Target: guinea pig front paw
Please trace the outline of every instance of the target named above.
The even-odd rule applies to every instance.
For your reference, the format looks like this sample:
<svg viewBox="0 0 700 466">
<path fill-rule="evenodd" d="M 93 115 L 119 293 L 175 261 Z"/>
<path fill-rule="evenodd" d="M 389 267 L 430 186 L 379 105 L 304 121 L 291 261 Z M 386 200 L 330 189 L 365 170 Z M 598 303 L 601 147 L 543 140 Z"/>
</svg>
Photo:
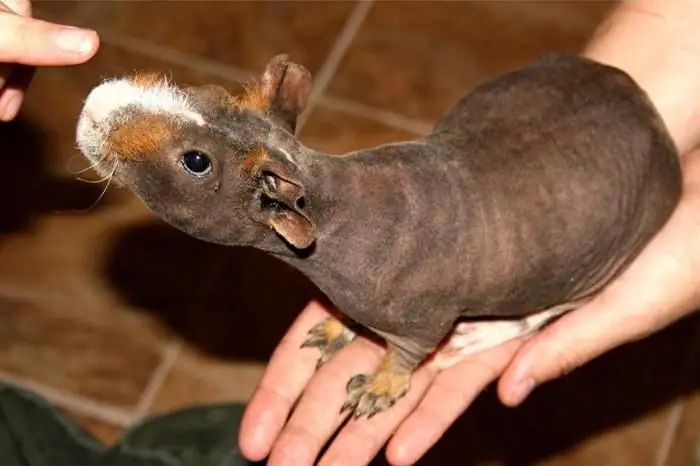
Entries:
<svg viewBox="0 0 700 466">
<path fill-rule="evenodd" d="M 301 348 L 311 347 L 320 349 L 321 355 L 317 363 L 317 369 L 330 359 L 336 353 L 355 339 L 356 334 L 345 325 L 337 319 L 329 316 L 324 319 L 309 330 L 307 339 L 302 343 Z"/>
<path fill-rule="evenodd" d="M 392 407 L 396 401 L 403 397 L 408 391 L 410 383 L 410 373 L 402 371 L 395 371 L 381 370 L 372 375 L 358 374 L 351 378 L 347 385 L 347 398 L 341 409 L 341 413 L 348 409 L 353 411 L 352 417 L 357 419 L 363 416 L 371 417 Z"/>
</svg>

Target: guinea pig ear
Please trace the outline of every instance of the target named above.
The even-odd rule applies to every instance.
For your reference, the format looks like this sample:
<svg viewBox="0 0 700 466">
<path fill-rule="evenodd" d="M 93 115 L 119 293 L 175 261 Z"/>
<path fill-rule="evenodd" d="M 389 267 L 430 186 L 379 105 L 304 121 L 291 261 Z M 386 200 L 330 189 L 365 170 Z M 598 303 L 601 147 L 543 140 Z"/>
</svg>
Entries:
<svg viewBox="0 0 700 466">
<path fill-rule="evenodd" d="M 282 122 L 293 134 L 296 129 L 297 119 L 306 107 L 311 87 L 311 74 L 304 66 L 291 62 L 287 54 L 280 54 L 271 59 L 267 65 L 260 81 L 261 90 L 269 112 Z"/>
<path fill-rule="evenodd" d="M 263 200 L 261 207 L 265 222 L 290 244 L 299 250 L 308 248 L 315 241 L 316 228 L 315 224 L 305 211 L 304 198 L 305 190 L 301 182 L 288 172 L 284 165 L 270 161 L 261 165 L 259 169 L 259 177 L 261 185 Z"/>
</svg>

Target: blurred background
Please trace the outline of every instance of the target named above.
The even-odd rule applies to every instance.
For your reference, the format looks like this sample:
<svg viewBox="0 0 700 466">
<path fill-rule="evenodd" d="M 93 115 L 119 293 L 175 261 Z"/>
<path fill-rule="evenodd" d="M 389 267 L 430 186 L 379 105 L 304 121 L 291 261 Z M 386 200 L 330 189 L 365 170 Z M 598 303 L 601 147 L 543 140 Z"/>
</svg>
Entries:
<svg viewBox="0 0 700 466">
<path fill-rule="evenodd" d="M 102 50 L 85 66 L 39 70 L 18 121 L 0 126 L 4 150 L 0 175 L 0 197 L 6 203 L 0 218 L 0 378 L 23 384 L 43 394 L 108 443 L 114 442 L 129 424 L 145 416 L 202 402 L 244 401 L 250 396 L 277 341 L 307 301 L 320 295 L 305 278 L 260 252 L 210 246 L 192 239 L 159 222 L 128 192 L 112 188 L 96 203 L 105 184 L 82 182 L 75 173 L 87 167 L 74 148 L 75 123 L 84 97 L 102 78 L 142 70 L 167 71 L 180 84 L 216 83 L 237 91 L 238 81 L 260 72 L 269 58 L 284 51 L 309 68 L 315 79 L 310 105 L 302 119 L 300 137 L 308 145 L 336 153 L 422 135 L 459 96 L 490 77 L 522 65 L 549 50 L 578 52 L 614 2 L 600 1 L 493 1 L 480 2 L 320 1 L 309 2 L 183 1 L 34 1 L 36 17 L 95 28 L 102 34 Z M 420 465 L 700 465 L 693 449 L 700 429 L 700 373 L 696 367 L 698 319 L 693 317 L 641 342 L 621 348 L 540 390 L 520 409 L 505 409 L 489 387 Z M 99 177 L 88 170 L 78 176 L 96 181 Z"/>
</svg>

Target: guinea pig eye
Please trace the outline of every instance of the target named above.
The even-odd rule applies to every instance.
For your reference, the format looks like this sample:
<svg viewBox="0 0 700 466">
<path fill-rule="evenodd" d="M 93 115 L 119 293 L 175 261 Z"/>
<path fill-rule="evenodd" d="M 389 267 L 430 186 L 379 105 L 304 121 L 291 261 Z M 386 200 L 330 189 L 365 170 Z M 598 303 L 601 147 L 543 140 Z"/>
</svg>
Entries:
<svg viewBox="0 0 700 466">
<path fill-rule="evenodd" d="M 199 151 L 189 151 L 182 155 L 181 162 L 185 169 L 192 174 L 196 176 L 203 176 L 210 172 L 212 168 L 211 161 L 207 155 Z"/>
</svg>

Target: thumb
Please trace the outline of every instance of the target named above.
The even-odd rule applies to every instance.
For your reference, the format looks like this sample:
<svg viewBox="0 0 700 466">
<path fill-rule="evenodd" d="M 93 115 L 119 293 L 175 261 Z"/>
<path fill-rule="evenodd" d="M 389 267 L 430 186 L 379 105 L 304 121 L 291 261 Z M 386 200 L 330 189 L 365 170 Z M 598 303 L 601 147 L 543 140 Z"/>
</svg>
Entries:
<svg viewBox="0 0 700 466">
<path fill-rule="evenodd" d="M 0 12 L 0 62 L 21 64 L 35 66 L 57 66 L 77 64 L 85 62 L 96 53 L 100 41 L 95 31 L 60 25 L 7 12 Z"/>
<path fill-rule="evenodd" d="M 598 308 L 596 303 L 591 303 L 586 307 L 573 311 L 545 329 L 524 344 L 500 379 L 498 390 L 502 402 L 509 406 L 517 406 L 525 400 L 536 386 L 571 372 L 579 367 L 612 349 L 625 343 L 639 339 L 650 333 L 655 325 L 642 326 L 636 311 L 626 311 L 616 306 L 604 309 Z"/>
</svg>

